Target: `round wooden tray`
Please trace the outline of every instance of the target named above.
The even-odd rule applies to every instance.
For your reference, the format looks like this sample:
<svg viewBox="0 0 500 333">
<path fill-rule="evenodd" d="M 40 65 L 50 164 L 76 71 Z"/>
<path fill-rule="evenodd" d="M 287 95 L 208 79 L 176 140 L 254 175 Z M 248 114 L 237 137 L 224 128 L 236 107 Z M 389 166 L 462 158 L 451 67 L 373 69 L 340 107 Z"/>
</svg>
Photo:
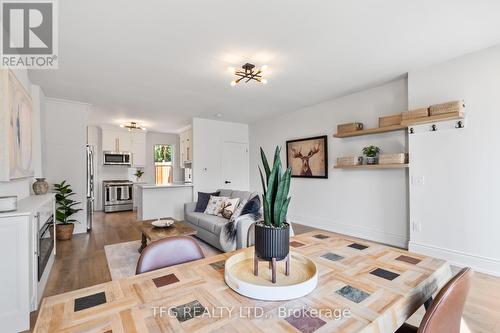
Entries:
<svg viewBox="0 0 500 333">
<path fill-rule="evenodd" d="M 314 290 L 317 285 L 318 278 L 318 274 L 316 266 L 314 262 L 308 258 L 295 252 L 291 252 L 290 273 L 289 277 L 285 275 L 285 261 L 281 261 L 277 263 L 277 280 L 274 285 L 271 281 L 271 270 L 267 261 L 259 261 L 259 275 L 255 276 L 253 271 L 254 257 L 254 252 L 252 248 L 247 250 L 236 254 L 226 260 L 225 265 L 225 281 L 228 286 L 236 292 L 244 296 L 260 300 L 278 301 L 279 300 L 288 300 L 305 296 Z"/>
</svg>

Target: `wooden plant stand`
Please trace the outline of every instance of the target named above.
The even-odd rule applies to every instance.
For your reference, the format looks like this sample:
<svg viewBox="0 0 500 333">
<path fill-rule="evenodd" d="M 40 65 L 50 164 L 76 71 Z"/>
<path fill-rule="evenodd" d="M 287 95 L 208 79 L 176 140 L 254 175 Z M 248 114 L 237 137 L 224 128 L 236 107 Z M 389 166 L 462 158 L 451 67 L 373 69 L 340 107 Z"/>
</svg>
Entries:
<svg viewBox="0 0 500 333">
<path fill-rule="evenodd" d="M 272 283 L 276 283 L 276 273 L 277 261 L 275 257 L 270 260 L 263 259 L 258 256 L 256 252 L 254 252 L 254 275 L 258 277 L 258 265 L 259 261 L 268 261 L 269 263 L 269 267 L 272 271 Z M 290 253 L 288 253 L 288 255 L 283 259 L 285 262 L 285 275 L 288 276 L 290 275 Z"/>
</svg>

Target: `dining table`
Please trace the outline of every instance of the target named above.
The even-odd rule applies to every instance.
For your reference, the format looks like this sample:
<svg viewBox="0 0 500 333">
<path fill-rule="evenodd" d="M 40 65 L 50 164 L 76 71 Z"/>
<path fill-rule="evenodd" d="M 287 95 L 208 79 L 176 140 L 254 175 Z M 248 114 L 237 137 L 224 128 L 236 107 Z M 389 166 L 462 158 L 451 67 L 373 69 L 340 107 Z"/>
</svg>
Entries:
<svg viewBox="0 0 500 333">
<path fill-rule="evenodd" d="M 34 329 L 34 333 L 79 332 L 118 333 L 123 332 L 366 332 L 394 332 L 420 307 L 431 300 L 433 295 L 452 277 L 450 266 L 446 261 L 402 249 L 326 231 L 315 230 L 290 238 L 290 251 L 311 259 L 316 265 L 318 282 L 316 288 L 304 297 L 278 301 L 265 301 L 249 298 L 235 292 L 224 281 L 224 264 L 235 252 L 225 253 L 186 263 L 116 280 L 82 289 L 43 298 Z M 287 278 L 284 274 L 278 274 L 277 280 Z M 235 251 L 254 251 L 252 247 Z M 292 260 L 290 269 L 295 268 Z"/>
</svg>

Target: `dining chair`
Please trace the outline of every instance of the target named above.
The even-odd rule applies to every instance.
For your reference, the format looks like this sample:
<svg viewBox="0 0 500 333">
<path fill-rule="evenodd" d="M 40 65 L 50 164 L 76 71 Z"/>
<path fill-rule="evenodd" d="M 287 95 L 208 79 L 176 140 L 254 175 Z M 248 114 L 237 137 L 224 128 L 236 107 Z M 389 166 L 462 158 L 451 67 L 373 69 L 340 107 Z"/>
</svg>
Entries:
<svg viewBox="0 0 500 333">
<path fill-rule="evenodd" d="M 406 323 L 395 332 L 397 333 L 460 333 L 461 320 L 466 298 L 471 285 L 471 278 L 473 273 L 470 268 L 464 268 L 454 277 L 440 290 L 423 317 L 419 327 L 415 327 Z"/>
<path fill-rule="evenodd" d="M 195 240 L 189 237 L 183 236 L 176 237 L 170 237 L 150 243 L 142 252 L 137 264 L 136 270 L 136 274 L 139 274 L 167 267 L 192 261 L 202 259 L 205 257 L 201 248 Z"/>
</svg>

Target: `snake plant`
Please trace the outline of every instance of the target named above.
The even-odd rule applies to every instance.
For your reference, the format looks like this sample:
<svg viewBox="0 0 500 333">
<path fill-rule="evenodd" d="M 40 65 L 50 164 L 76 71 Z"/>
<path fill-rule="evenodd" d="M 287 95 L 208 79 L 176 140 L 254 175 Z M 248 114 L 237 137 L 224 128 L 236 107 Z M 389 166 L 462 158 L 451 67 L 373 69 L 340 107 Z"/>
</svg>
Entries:
<svg viewBox="0 0 500 333">
<path fill-rule="evenodd" d="M 290 186 L 291 176 L 291 168 L 288 168 L 284 171 L 283 171 L 280 158 L 281 148 L 277 146 L 275 150 L 273 165 L 271 169 L 266 156 L 261 146 L 260 151 L 264 172 L 264 174 L 259 165 L 259 169 L 264 195 L 263 199 L 264 217 L 264 224 L 267 226 L 277 228 L 281 228 L 285 222 L 289 205 L 291 199 L 288 195 Z"/>
</svg>

